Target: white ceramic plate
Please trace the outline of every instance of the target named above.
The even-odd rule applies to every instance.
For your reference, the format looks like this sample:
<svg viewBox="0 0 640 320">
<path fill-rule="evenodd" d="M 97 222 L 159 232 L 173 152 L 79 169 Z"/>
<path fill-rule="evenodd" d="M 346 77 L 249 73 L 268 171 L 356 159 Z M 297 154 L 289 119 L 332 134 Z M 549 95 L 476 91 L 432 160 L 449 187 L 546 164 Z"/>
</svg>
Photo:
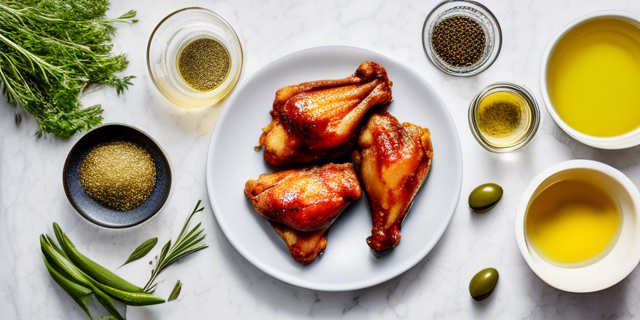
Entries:
<svg viewBox="0 0 640 320">
<path fill-rule="evenodd" d="M 446 107 L 434 89 L 418 74 L 408 67 L 378 53 L 351 47 L 319 47 L 294 53 L 272 62 L 249 78 L 231 96 L 220 115 L 211 139 L 207 164 L 207 184 L 210 201 L 218 224 L 232 245 L 255 266 L 270 275 L 290 284 L 315 290 L 336 291 L 354 290 L 375 285 L 399 275 L 423 259 L 436 244 L 444 232 L 455 210 L 460 194 L 462 178 L 462 158 L 459 140 L 455 126 Z M 362 61 L 374 61 L 385 67 L 393 84 L 393 101 L 388 110 L 402 122 L 410 122 L 430 129 L 434 150 L 433 166 L 402 227 L 402 242 L 393 252 L 380 259 L 374 257 L 364 240 L 370 235 L 371 221 L 365 197 L 345 210 L 329 231 L 325 254 L 308 266 L 301 265 L 292 258 L 285 244 L 265 220 L 255 212 L 243 192 L 245 182 L 273 170 L 264 162 L 262 153 L 254 150 L 262 130 L 271 120 L 269 113 L 277 90 L 285 86 L 313 80 L 343 78 L 353 73 Z"/>
</svg>

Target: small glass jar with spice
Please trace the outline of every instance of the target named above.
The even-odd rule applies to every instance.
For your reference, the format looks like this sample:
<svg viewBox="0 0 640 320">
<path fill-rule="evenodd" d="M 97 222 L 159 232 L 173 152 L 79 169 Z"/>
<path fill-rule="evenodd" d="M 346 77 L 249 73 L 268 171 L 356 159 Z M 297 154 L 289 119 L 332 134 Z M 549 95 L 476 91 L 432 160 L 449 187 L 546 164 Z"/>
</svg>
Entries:
<svg viewBox="0 0 640 320">
<path fill-rule="evenodd" d="M 184 109 L 191 109 L 214 105 L 218 104 L 228 97 L 238 83 L 244 64 L 244 56 L 243 47 L 240 39 L 229 23 L 221 17 L 208 9 L 194 7 L 179 10 L 164 18 L 156 27 L 150 37 L 147 49 L 147 64 L 151 78 L 156 86 L 162 94 L 175 104 Z"/>
<path fill-rule="evenodd" d="M 456 76 L 471 76 L 479 74 L 492 65 L 500 53 L 502 38 L 500 25 L 495 17 L 488 8 L 474 1 L 460 0 L 448 0 L 441 3 L 430 12 L 425 21 L 423 28 L 423 46 L 426 54 L 432 64 L 445 73 Z"/>
<path fill-rule="evenodd" d="M 540 109 L 532 92 L 523 85 L 505 81 L 491 84 L 478 93 L 472 101 L 469 110 L 469 122 L 472 133 L 481 146 L 489 151 L 498 153 L 515 151 L 521 149 L 531 141 L 536 134 L 540 121 Z"/>
</svg>

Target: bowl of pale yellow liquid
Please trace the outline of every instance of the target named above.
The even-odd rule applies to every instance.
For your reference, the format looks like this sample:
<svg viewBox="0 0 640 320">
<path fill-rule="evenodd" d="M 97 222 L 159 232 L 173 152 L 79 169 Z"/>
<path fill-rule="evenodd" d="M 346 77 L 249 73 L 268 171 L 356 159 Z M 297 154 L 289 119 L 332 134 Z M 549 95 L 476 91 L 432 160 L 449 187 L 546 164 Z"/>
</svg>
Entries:
<svg viewBox="0 0 640 320">
<path fill-rule="evenodd" d="M 591 14 L 578 19 L 565 27 L 552 39 L 544 55 L 542 67 L 541 85 L 544 101 L 550 114 L 558 125 L 571 136 L 582 143 L 595 147 L 606 149 L 620 149 L 640 145 L 640 75 L 640 16 L 632 13 L 616 11 L 605 11 Z"/>
<path fill-rule="evenodd" d="M 530 183 L 523 196 L 516 214 L 516 236 L 519 248 L 526 262 L 538 277 L 550 285 L 563 291 L 584 293 L 602 290 L 618 283 L 633 271 L 640 261 L 640 218 L 638 210 L 640 203 L 640 194 L 634 184 L 621 172 L 607 165 L 598 162 L 586 160 L 573 160 L 558 164 L 540 174 Z"/>
</svg>

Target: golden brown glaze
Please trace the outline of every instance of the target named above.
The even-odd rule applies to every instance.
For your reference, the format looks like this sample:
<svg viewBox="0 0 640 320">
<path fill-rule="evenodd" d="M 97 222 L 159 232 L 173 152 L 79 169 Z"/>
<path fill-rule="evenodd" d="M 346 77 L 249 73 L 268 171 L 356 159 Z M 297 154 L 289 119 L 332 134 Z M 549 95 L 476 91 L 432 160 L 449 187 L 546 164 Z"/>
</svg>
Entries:
<svg viewBox="0 0 640 320">
<path fill-rule="evenodd" d="M 308 265 L 324 252 L 327 244 L 327 240 L 328 228 L 315 231 L 307 232 L 296 231 L 296 230 L 282 224 L 270 221 L 270 223 L 273 228 L 284 241 L 288 248 L 293 258 L 298 262 L 304 265 Z"/>
<path fill-rule="evenodd" d="M 356 133 L 362 120 L 369 109 L 377 105 L 388 104 L 392 99 L 391 88 L 392 82 L 388 79 L 385 68 L 373 62 L 363 62 L 352 76 L 343 79 L 316 81 L 285 87 L 277 91 L 271 114 L 272 122 L 264 129 L 259 144 L 265 147 L 264 158 L 268 163 L 278 166 L 307 163 L 316 161 L 337 159 L 350 151 L 356 139 Z"/>
<path fill-rule="evenodd" d="M 245 185 L 245 192 L 257 212 L 272 223 L 274 228 L 287 244 L 294 259 L 304 264 L 311 262 L 326 246 L 326 233 L 331 225 L 348 205 L 360 198 L 362 193 L 358 179 L 352 164 L 327 164 L 321 167 L 313 167 L 302 169 L 294 169 L 268 174 L 263 174 L 256 180 L 249 180 Z"/>
<path fill-rule="evenodd" d="M 367 244 L 378 254 L 394 247 L 400 243 L 401 237 L 400 231 L 402 223 L 408 212 L 412 202 L 424 181 L 430 168 L 433 156 L 433 151 L 429 130 L 409 123 L 400 124 L 397 119 L 387 112 L 383 111 L 372 115 L 360 133 L 358 140 L 359 150 L 352 153 L 352 158 L 356 164 L 368 201 L 372 217 L 372 235 L 367 238 Z"/>
</svg>

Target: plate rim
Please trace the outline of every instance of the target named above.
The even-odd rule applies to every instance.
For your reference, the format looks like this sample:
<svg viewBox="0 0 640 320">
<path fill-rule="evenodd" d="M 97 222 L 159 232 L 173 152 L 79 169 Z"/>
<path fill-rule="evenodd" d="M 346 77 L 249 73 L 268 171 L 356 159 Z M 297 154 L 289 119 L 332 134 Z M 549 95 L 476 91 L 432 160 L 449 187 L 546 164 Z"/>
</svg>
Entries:
<svg viewBox="0 0 640 320">
<path fill-rule="evenodd" d="M 245 79 L 234 91 L 224 104 L 218 117 L 209 141 L 209 147 L 207 151 L 206 176 L 205 175 L 207 193 L 214 217 L 219 227 L 228 241 L 239 254 L 259 270 L 278 280 L 297 287 L 314 290 L 332 292 L 352 291 L 371 287 L 393 279 L 403 274 L 423 260 L 433 249 L 438 243 L 450 224 L 452 218 L 456 211 L 460 197 L 464 172 L 463 167 L 463 156 L 460 138 L 455 123 L 448 108 L 438 93 L 424 77 L 410 67 L 391 57 L 374 51 L 358 47 L 339 45 L 330 45 L 307 48 L 287 54 L 269 62 Z M 449 211 L 446 225 L 436 232 L 437 236 L 433 242 L 425 245 L 423 250 L 419 252 L 395 272 L 390 275 L 375 277 L 365 281 L 351 282 L 336 284 L 327 284 L 305 280 L 282 272 L 264 264 L 240 246 L 226 225 L 218 218 L 219 207 L 213 196 L 211 177 L 213 168 L 211 162 L 214 151 L 213 147 L 220 134 L 220 123 L 225 119 L 230 110 L 230 106 L 237 100 L 240 91 L 254 78 L 275 64 L 294 56 L 317 50 L 339 49 L 364 52 L 368 54 L 377 55 L 394 62 L 421 80 L 422 84 L 428 87 L 434 92 L 437 99 L 445 107 L 448 119 L 454 130 L 454 137 L 457 142 L 456 150 L 460 158 L 458 165 L 460 174 L 456 182 L 458 192 L 454 196 L 455 200 Z"/>
</svg>

